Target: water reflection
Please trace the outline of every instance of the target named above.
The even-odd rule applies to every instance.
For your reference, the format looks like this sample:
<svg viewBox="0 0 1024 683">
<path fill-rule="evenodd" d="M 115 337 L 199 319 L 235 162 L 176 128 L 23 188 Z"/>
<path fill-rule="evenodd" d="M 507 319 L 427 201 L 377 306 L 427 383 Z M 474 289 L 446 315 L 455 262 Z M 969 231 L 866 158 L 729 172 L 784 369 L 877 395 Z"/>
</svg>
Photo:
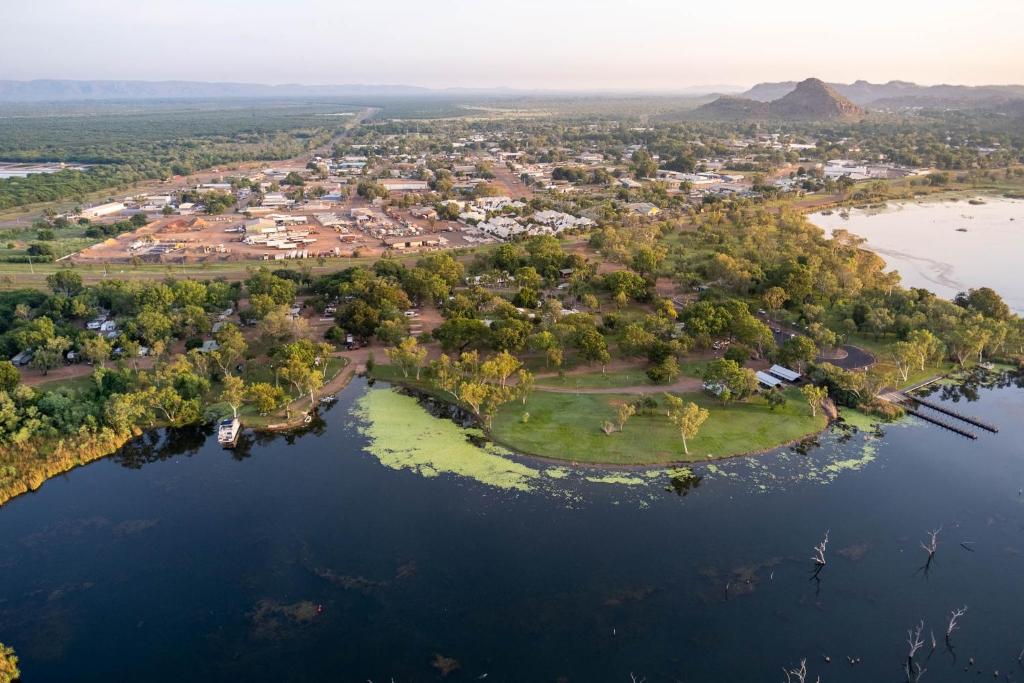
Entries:
<svg viewBox="0 0 1024 683">
<path fill-rule="evenodd" d="M 17 647 L 28 680 L 96 682 L 111 680 L 182 681 L 440 680 L 446 670 L 450 680 L 571 681 L 687 681 L 691 683 L 778 680 L 773 672 L 802 659 L 828 683 L 896 682 L 906 659 L 905 632 L 924 620 L 925 640 L 934 629 L 939 646 L 930 661 L 919 655 L 928 682 L 962 680 L 969 661 L 971 678 L 1005 680 L 1024 641 L 1021 540 L 1024 425 L 1000 416 L 1024 414 L 1020 377 L 977 381 L 971 412 L 1004 427 L 973 442 L 913 421 L 891 425 L 880 436 L 846 425 L 822 436 L 814 447 L 676 469 L 628 472 L 641 485 L 591 484 L 595 469 L 564 467 L 530 491 L 502 489 L 454 472 L 428 477 L 382 465 L 355 426 L 354 403 L 366 389 L 358 382 L 306 429 L 306 436 L 245 432 L 236 452 L 221 450 L 209 428 L 166 431 L 138 439 L 115 459 L 79 469 L 0 510 L 0 546 L 14 550 L 0 557 L 0 639 Z M 948 652 L 942 644 L 951 611 L 969 605 Z M 813 549 L 828 528 L 827 566 L 814 578 Z M 928 531 L 939 528 L 937 548 L 926 574 Z"/>
</svg>

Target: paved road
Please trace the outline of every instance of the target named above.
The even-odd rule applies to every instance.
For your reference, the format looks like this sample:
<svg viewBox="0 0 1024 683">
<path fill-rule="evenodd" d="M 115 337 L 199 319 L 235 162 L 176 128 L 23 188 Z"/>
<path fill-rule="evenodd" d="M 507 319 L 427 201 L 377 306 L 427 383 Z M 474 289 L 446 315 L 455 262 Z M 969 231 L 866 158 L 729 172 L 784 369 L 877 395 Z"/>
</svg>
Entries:
<svg viewBox="0 0 1024 683">
<path fill-rule="evenodd" d="M 842 358 L 831 358 L 820 356 L 815 361 L 819 363 L 827 362 L 847 370 L 863 369 L 872 366 L 876 361 L 875 355 L 859 347 L 851 345 L 843 345 L 839 347 L 846 352 L 846 356 Z M 772 328 L 774 338 L 777 345 L 781 345 L 788 339 L 796 334 L 804 334 L 801 330 L 761 317 L 762 320 Z"/>
<path fill-rule="evenodd" d="M 820 358 L 817 362 L 827 362 L 847 370 L 862 369 L 870 366 L 875 363 L 875 356 L 868 351 L 852 345 L 844 345 L 841 347 L 848 355 L 844 358 L 838 359 Z"/>
</svg>

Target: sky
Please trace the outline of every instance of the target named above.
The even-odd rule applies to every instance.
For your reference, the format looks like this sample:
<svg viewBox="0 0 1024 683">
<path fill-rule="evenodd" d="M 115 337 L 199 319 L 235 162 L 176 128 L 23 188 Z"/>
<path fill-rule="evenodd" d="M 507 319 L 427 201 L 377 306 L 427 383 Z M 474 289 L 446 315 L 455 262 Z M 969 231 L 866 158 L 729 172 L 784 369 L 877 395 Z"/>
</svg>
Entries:
<svg viewBox="0 0 1024 683">
<path fill-rule="evenodd" d="M 345 84 L 397 84 L 433 87 L 501 87 L 543 89 L 679 90 L 684 87 L 729 84 L 745 87 L 761 81 L 798 80 L 813 76 L 832 82 L 907 80 L 922 83 L 992 84 L 1024 82 L 1024 0 L 860 0 L 853 2 L 790 0 L 505 0 L 35 0 L 4 0 L 0 25 L 0 79 L 25 80 L 40 78 L 226 81 L 261 83 Z"/>
</svg>

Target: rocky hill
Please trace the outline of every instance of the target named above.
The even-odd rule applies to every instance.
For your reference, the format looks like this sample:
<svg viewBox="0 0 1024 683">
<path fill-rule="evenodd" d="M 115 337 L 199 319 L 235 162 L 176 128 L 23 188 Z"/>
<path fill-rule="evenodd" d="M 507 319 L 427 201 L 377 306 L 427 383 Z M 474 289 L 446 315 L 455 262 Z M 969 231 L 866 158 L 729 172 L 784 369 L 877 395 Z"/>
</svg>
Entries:
<svg viewBox="0 0 1024 683">
<path fill-rule="evenodd" d="M 835 83 L 827 84 L 839 94 L 859 105 L 875 108 L 889 107 L 893 108 L 926 106 L 941 107 L 985 107 L 1024 96 L 1024 86 L 1016 85 L 971 86 L 955 85 L 943 85 L 923 86 L 911 82 L 894 80 L 884 83 L 871 83 L 862 79 L 849 84 Z M 738 97 L 764 102 L 777 100 L 792 92 L 798 86 L 795 81 L 759 83 Z"/>
<path fill-rule="evenodd" d="M 723 120 L 773 119 L 780 120 L 803 120 L 858 119 L 866 114 L 865 110 L 837 92 L 829 85 L 816 78 L 810 78 L 797 84 L 791 91 L 775 100 L 768 102 L 739 97 L 722 97 L 695 110 L 696 117 Z"/>
<path fill-rule="evenodd" d="M 768 103 L 770 118 L 810 120 L 842 118 L 847 119 L 861 118 L 866 114 L 865 110 L 837 92 L 830 86 L 817 78 L 810 78 L 799 83 L 793 91 L 781 98 Z"/>
</svg>

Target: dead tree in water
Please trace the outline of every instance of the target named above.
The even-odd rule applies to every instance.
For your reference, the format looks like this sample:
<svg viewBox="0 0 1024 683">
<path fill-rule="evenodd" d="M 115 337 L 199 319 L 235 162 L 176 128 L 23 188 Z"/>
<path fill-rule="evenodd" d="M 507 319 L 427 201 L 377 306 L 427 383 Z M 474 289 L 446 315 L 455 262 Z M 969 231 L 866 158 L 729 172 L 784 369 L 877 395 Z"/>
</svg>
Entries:
<svg viewBox="0 0 1024 683">
<path fill-rule="evenodd" d="M 807 674 L 806 658 L 801 659 L 799 668 L 795 669 L 789 669 L 783 668 L 786 683 L 807 683 Z M 820 683 L 821 681 L 820 676 L 816 678 L 816 683 Z"/>
<path fill-rule="evenodd" d="M 946 637 L 947 646 L 950 646 L 952 634 L 958 629 L 959 625 L 958 623 L 960 618 L 965 615 L 967 609 L 966 604 L 963 608 L 952 610 L 948 624 L 945 639 Z"/>
<path fill-rule="evenodd" d="M 928 544 L 921 542 L 921 546 L 928 555 L 925 567 L 927 569 L 933 560 L 938 546 L 937 538 L 942 529 L 941 525 L 939 528 L 928 532 L 930 537 Z"/>
<path fill-rule="evenodd" d="M 908 629 L 907 633 L 908 655 L 906 663 L 904 665 L 907 683 L 917 683 L 927 670 L 914 660 L 917 653 L 924 645 L 922 635 L 924 624 L 923 619 L 915 629 Z"/>
<path fill-rule="evenodd" d="M 928 542 L 921 542 L 920 546 L 927 554 L 927 558 L 925 564 L 918 568 L 918 572 L 923 573 L 926 579 L 928 577 L 932 563 L 938 548 L 938 536 L 942 529 L 941 525 L 939 528 L 928 532 L 929 536 Z"/>
<path fill-rule="evenodd" d="M 815 565 L 815 569 L 812 578 L 817 578 L 821 571 L 827 563 L 826 560 L 826 550 L 829 540 L 829 530 L 826 530 L 822 542 L 814 547 L 814 553 L 811 558 Z"/>
</svg>

